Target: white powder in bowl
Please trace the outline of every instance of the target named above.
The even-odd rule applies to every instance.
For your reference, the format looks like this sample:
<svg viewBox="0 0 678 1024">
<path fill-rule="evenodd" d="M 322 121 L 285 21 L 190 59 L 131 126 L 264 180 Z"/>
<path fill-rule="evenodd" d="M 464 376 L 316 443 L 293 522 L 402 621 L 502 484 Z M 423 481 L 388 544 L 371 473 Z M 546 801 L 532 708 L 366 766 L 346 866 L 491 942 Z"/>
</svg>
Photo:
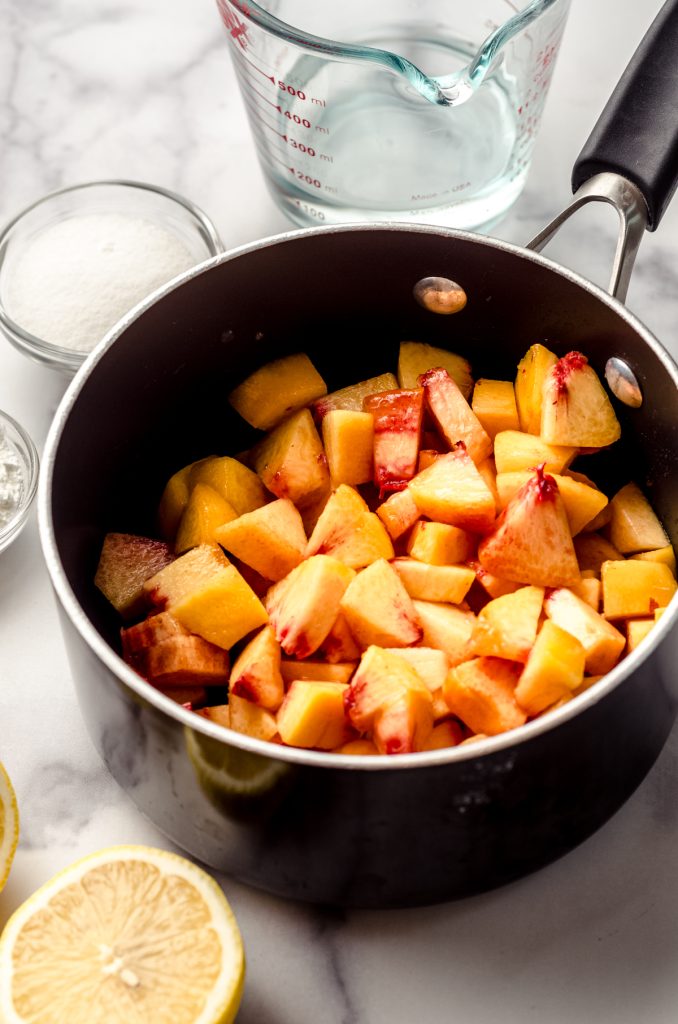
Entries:
<svg viewBox="0 0 678 1024">
<path fill-rule="evenodd" d="M 20 503 L 23 491 L 23 476 L 20 460 L 17 452 L 7 439 L 0 426 L 0 528 L 6 526 L 14 516 Z"/>
<path fill-rule="evenodd" d="M 4 303 L 9 316 L 23 329 L 46 342 L 76 351 L 89 352 L 121 317 L 154 289 L 195 264 L 196 260 L 186 245 L 170 231 L 148 220 L 131 215 L 101 212 L 78 215 L 47 226 L 24 243 L 23 249 L 6 268 Z"/>
</svg>

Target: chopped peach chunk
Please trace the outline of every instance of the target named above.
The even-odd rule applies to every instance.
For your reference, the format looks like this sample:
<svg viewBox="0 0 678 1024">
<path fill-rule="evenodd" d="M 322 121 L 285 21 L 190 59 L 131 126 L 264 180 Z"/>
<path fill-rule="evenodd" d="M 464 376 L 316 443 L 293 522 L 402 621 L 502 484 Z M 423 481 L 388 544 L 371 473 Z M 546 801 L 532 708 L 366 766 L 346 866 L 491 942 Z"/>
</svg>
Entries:
<svg viewBox="0 0 678 1024">
<path fill-rule="evenodd" d="M 284 684 L 281 672 L 281 649 L 270 624 L 264 627 L 246 646 L 235 661 L 230 675 L 229 686 L 229 694 L 242 697 L 272 711 L 278 710 L 284 696 Z"/>
<path fill-rule="evenodd" d="M 432 696 L 414 669 L 401 658 L 376 646 L 370 646 L 364 654 L 346 695 L 346 709 L 352 725 L 360 732 L 372 731 L 375 744 L 380 753 L 390 754 L 410 752 L 421 748 L 428 738 L 433 728 Z"/>
<path fill-rule="evenodd" d="M 585 650 L 577 638 L 548 619 L 543 625 L 530 654 L 515 691 L 515 699 L 528 714 L 537 714 L 574 691 L 582 682 L 584 674 Z"/>
<path fill-rule="evenodd" d="M 472 461 L 478 465 L 492 453 L 492 442 L 455 382 L 444 368 L 438 367 L 427 371 L 420 376 L 419 384 L 425 388 L 427 404 L 437 428 L 451 448 L 462 441 Z"/>
<path fill-rule="evenodd" d="M 467 531 L 451 525 L 442 523 L 421 521 L 414 526 L 407 545 L 408 554 L 413 558 L 432 565 L 444 565 L 463 563 L 475 553 L 477 542 L 475 537 Z"/>
<path fill-rule="evenodd" d="M 516 702 L 515 689 L 522 667 L 513 662 L 491 657 L 479 657 L 461 664 L 450 672 L 443 688 L 443 693 L 450 711 L 463 721 L 473 732 L 488 735 L 496 735 L 515 728 L 525 723 L 526 715 Z"/>
<path fill-rule="evenodd" d="M 366 396 L 380 392 L 393 390 L 398 388 L 398 381 L 392 373 L 385 373 L 338 390 L 318 399 L 312 403 L 311 410 L 315 419 L 320 423 L 331 410 L 363 411 L 363 402 Z"/>
<path fill-rule="evenodd" d="M 285 417 L 327 393 L 327 386 L 305 353 L 296 353 L 265 364 L 251 374 L 229 394 L 229 402 L 251 426 L 264 430 L 272 428 Z"/>
<path fill-rule="evenodd" d="M 265 741 L 271 741 L 279 731 L 275 716 L 269 711 L 250 701 L 232 694 L 229 698 L 229 707 L 230 711 L 228 725 L 235 731 Z"/>
<path fill-rule="evenodd" d="M 487 532 L 493 525 L 496 511 L 494 498 L 469 455 L 462 446 L 447 454 L 439 456 L 434 463 L 410 480 L 409 489 L 421 513 L 433 520 L 476 532 Z"/>
<path fill-rule="evenodd" d="M 548 617 L 557 625 L 577 638 L 583 646 L 585 653 L 585 669 L 590 674 L 604 674 L 611 670 L 617 662 L 624 648 L 624 638 L 622 634 L 579 596 L 567 588 L 559 588 L 549 592 L 545 598 L 544 609 Z"/>
<path fill-rule="evenodd" d="M 355 575 L 354 571 L 336 559 L 325 555 L 316 555 L 303 562 L 269 590 L 266 599 L 266 606 L 278 640 L 286 654 L 300 658 L 307 657 L 315 652 L 328 634 L 339 613 L 341 599 Z"/>
<path fill-rule="evenodd" d="M 392 540 L 396 540 L 415 524 L 420 517 L 420 512 L 409 489 L 405 488 L 404 490 L 392 493 L 376 510 L 376 514 L 382 521 Z"/>
<path fill-rule="evenodd" d="M 329 491 L 330 482 L 326 458 L 321 441 L 308 409 L 302 409 L 286 419 L 271 431 L 253 450 L 252 454 L 254 466 L 265 487 L 279 498 L 288 498 L 297 506 L 309 507 Z"/>
<path fill-rule="evenodd" d="M 609 399 L 596 373 L 582 354 L 574 351 L 564 356 L 548 371 L 544 383 L 540 434 L 544 441 L 551 444 L 591 448 L 607 447 L 620 437 L 621 428 Z"/>
<path fill-rule="evenodd" d="M 235 459 L 227 456 L 219 457 L 214 456 L 195 463 L 190 467 L 189 488 L 193 489 L 197 484 L 205 484 L 220 494 L 223 499 L 229 503 L 238 515 L 251 511 L 265 504 L 268 498 L 260 480 L 252 470 Z"/>
<path fill-rule="evenodd" d="M 111 532 L 105 536 L 94 580 L 96 586 L 125 620 L 133 619 L 143 612 L 147 590 L 146 584 L 150 577 L 154 579 L 158 572 L 173 563 L 173 555 L 166 543 L 137 535 Z"/>
<path fill-rule="evenodd" d="M 422 342 L 407 341 L 400 344 L 398 364 L 398 379 L 400 388 L 409 388 L 416 387 L 420 375 L 433 368 L 438 367 L 444 368 L 457 385 L 465 399 L 469 398 L 473 385 L 470 363 L 463 357 L 443 349 Z"/>
<path fill-rule="evenodd" d="M 193 488 L 178 527 L 175 543 L 175 551 L 179 554 L 201 544 L 216 543 L 215 531 L 220 526 L 237 518 L 237 512 L 224 498 L 208 485 L 198 483 Z"/>
<path fill-rule="evenodd" d="M 676 557 L 672 546 L 669 544 L 658 549 L 646 551 L 634 554 L 630 556 L 633 559 L 645 561 L 659 562 L 667 565 L 675 577 L 676 573 Z"/>
<path fill-rule="evenodd" d="M 605 561 L 601 568 L 601 577 L 603 596 L 603 613 L 606 618 L 611 619 L 645 616 L 653 614 L 656 608 L 667 606 L 678 586 L 669 566 L 659 563 L 629 559 L 620 561 Z"/>
<path fill-rule="evenodd" d="M 289 499 L 278 499 L 219 527 L 214 532 L 216 541 L 266 579 L 274 581 L 280 580 L 301 562 L 304 557 L 307 541 L 300 514 Z"/>
<path fill-rule="evenodd" d="M 326 554 L 357 570 L 381 558 L 391 559 L 394 554 L 393 546 L 384 525 L 376 515 L 370 511 L 362 496 L 353 488 L 342 483 L 330 497 L 316 524 L 307 544 L 306 555 Z"/>
<path fill-rule="evenodd" d="M 436 566 L 411 558 L 399 557 L 391 562 L 410 596 L 417 599 L 458 604 L 463 601 L 475 578 L 474 570 L 465 565 L 454 565 Z"/>
<path fill-rule="evenodd" d="M 628 620 L 626 624 L 627 642 L 627 650 L 629 654 L 634 651 L 650 632 L 655 624 L 655 618 L 640 619 Z"/>
<path fill-rule="evenodd" d="M 277 714 L 278 731 L 285 744 L 298 747 L 331 750 L 348 740 L 348 728 L 344 710 L 344 696 L 348 688 L 345 684 L 331 682 L 295 680 L 291 685 Z"/>
<path fill-rule="evenodd" d="M 515 393 L 520 422 L 520 430 L 535 435 L 540 433 L 543 396 L 543 387 L 546 376 L 551 368 L 557 361 L 557 356 L 542 344 L 533 344 L 519 363 L 515 383 Z"/>
<path fill-rule="evenodd" d="M 385 649 L 408 662 L 415 670 L 428 689 L 433 693 L 441 688 L 449 670 L 450 666 L 449 658 L 442 650 L 426 647 L 415 647 Z"/>
<path fill-rule="evenodd" d="M 423 745 L 421 749 L 425 751 L 429 751 L 447 748 L 457 746 L 463 739 L 463 733 L 461 728 L 457 722 L 450 718 L 435 725 L 428 739 Z"/>
<path fill-rule="evenodd" d="M 372 479 L 373 465 L 374 420 L 369 412 L 336 409 L 328 412 L 322 421 L 322 435 L 332 486 L 336 487 L 340 484 L 356 485 L 366 483 Z"/>
<path fill-rule="evenodd" d="M 607 497 L 599 490 L 565 475 L 552 474 L 562 498 L 572 538 L 588 525 L 608 503 Z M 504 508 L 512 498 L 527 481 L 531 474 L 525 471 L 498 474 L 496 481 L 500 504 L 500 508 Z"/>
<path fill-rule="evenodd" d="M 475 617 L 473 613 L 448 604 L 414 600 L 414 607 L 423 630 L 422 644 L 427 647 L 437 648 L 447 655 L 450 665 L 455 666 L 470 656 L 468 646 L 475 624 Z"/>
<path fill-rule="evenodd" d="M 523 662 L 527 661 L 531 649 L 535 641 L 541 612 L 544 594 L 543 588 L 531 586 L 527 586 L 507 595 L 496 598 L 483 607 L 478 614 L 470 643 L 473 653 Z"/>
<path fill-rule="evenodd" d="M 603 562 L 611 560 L 621 560 L 623 556 L 612 544 L 603 537 L 595 533 L 578 535 L 574 540 L 575 553 L 582 573 L 589 570 L 593 571 L 596 576 L 600 576 L 600 569 Z"/>
<path fill-rule="evenodd" d="M 618 491 L 610 501 L 612 516 L 609 529 L 611 543 L 623 554 L 643 552 L 665 547 L 669 544 L 669 539 L 648 500 L 635 483 L 629 483 Z"/>
<path fill-rule="evenodd" d="M 494 440 L 494 458 L 498 475 L 513 472 L 533 471 L 537 466 L 543 464 L 547 473 L 562 473 L 570 464 L 578 451 L 577 447 L 548 445 L 541 437 L 531 434 L 510 430 L 497 433 Z"/>
<path fill-rule="evenodd" d="M 365 397 L 363 409 L 372 415 L 374 424 L 374 482 L 381 492 L 402 490 L 404 485 L 416 474 L 421 435 L 424 399 L 423 388 L 385 392 Z"/>
<path fill-rule="evenodd" d="M 375 645 L 391 647 L 404 647 L 418 642 L 422 637 L 422 631 L 414 605 L 397 573 L 386 560 L 380 559 L 358 573 L 348 587 L 341 601 L 341 610 L 356 641 L 364 647 Z"/>
<path fill-rule="evenodd" d="M 295 660 L 282 660 L 281 665 L 282 677 L 287 685 L 297 680 L 306 680 L 344 683 L 348 683 L 357 665 L 357 660 L 350 662 L 337 662 L 329 664 L 318 660 L 305 659 L 301 661 Z"/>
<path fill-rule="evenodd" d="M 509 381 L 495 380 L 480 377 L 475 384 L 471 407 L 487 434 L 493 440 L 498 432 L 508 430 L 520 430 L 520 426 L 513 383 Z"/>
</svg>

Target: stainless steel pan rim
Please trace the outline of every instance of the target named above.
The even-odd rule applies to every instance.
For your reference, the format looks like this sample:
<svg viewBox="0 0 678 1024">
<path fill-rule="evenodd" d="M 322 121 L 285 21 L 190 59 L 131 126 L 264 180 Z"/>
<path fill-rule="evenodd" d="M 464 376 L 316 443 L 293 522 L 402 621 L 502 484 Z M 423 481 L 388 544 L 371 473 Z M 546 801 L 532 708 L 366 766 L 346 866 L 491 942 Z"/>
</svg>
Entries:
<svg viewBox="0 0 678 1024">
<path fill-rule="evenodd" d="M 136 674 L 103 639 L 88 619 L 71 588 L 59 557 L 53 526 L 51 507 L 52 478 L 57 448 L 70 411 L 89 377 L 102 357 L 129 325 L 151 306 L 184 283 L 213 267 L 254 251 L 309 236 L 380 231 L 387 232 L 428 234 L 469 241 L 492 250 L 499 250 L 540 265 L 569 280 L 607 305 L 628 323 L 663 364 L 678 390 L 678 368 L 659 341 L 624 305 L 595 284 L 538 253 L 507 242 L 454 229 L 384 222 L 370 225 L 360 224 L 309 228 L 282 233 L 234 249 L 205 261 L 159 288 L 115 325 L 89 356 L 69 386 L 57 410 L 45 444 L 38 495 L 38 520 L 42 549 L 53 587 L 71 621 L 87 645 L 115 676 L 145 702 L 185 727 L 231 746 L 275 760 L 317 768 L 371 771 L 390 771 L 457 763 L 508 750 L 557 728 L 606 697 L 646 660 L 674 626 L 678 617 L 678 601 L 676 597 L 652 630 L 652 643 L 640 646 L 592 688 L 562 707 L 515 730 L 459 747 L 392 757 L 380 755 L 367 758 L 354 755 L 338 755 L 275 745 L 228 730 L 182 708 Z"/>
</svg>

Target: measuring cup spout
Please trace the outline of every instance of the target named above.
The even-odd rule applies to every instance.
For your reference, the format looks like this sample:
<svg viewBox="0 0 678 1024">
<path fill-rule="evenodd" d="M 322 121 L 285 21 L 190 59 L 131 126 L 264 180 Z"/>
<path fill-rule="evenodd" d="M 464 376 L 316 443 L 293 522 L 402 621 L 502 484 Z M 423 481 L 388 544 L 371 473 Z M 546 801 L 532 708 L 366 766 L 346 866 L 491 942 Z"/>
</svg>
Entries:
<svg viewBox="0 0 678 1024">
<path fill-rule="evenodd" d="M 432 99 L 435 92 L 434 102 L 447 106 L 455 106 L 465 102 L 475 93 L 480 86 L 503 62 L 504 52 L 510 41 L 529 27 L 531 23 L 555 4 L 557 0 L 534 0 L 524 10 L 518 11 L 510 18 L 491 32 L 483 42 L 467 66 L 447 76 L 436 76 L 430 79 L 430 89 L 427 98 Z M 569 4 L 565 4 L 560 17 L 564 20 Z"/>
</svg>

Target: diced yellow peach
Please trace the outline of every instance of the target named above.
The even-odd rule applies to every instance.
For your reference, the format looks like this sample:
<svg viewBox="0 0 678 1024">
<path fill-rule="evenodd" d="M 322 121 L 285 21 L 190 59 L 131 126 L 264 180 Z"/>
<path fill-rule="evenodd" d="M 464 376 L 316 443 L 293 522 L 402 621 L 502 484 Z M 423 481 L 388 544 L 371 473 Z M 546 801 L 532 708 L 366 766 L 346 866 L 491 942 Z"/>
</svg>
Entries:
<svg viewBox="0 0 678 1024">
<path fill-rule="evenodd" d="M 533 344 L 518 365 L 515 383 L 515 393 L 520 422 L 520 430 L 535 435 L 540 434 L 543 385 L 548 372 L 557 362 L 557 356 L 541 344 Z"/>
<path fill-rule="evenodd" d="M 473 560 L 468 563 L 474 570 L 478 584 L 483 588 L 490 598 L 494 599 L 515 592 L 523 586 L 523 584 L 507 580 L 497 576 L 485 569 L 479 562 Z"/>
<path fill-rule="evenodd" d="M 195 710 L 196 714 L 216 724 L 226 727 L 230 727 L 230 708 L 227 703 L 226 705 L 217 705 L 200 708 Z"/>
<path fill-rule="evenodd" d="M 545 442 L 558 445 L 570 445 L 585 448 L 597 448 L 609 446 L 620 437 L 621 429 L 610 401 L 595 371 L 581 353 L 573 351 L 561 358 L 548 372 L 544 381 L 540 435 Z"/>
<path fill-rule="evenodd" d="M 467 531 L 448 524 L 421 521 L 416 523 L 408 541 L 407 548 L 408 554 L 413 558 L 432 565 L 446 565 L 462 563 L 475 554 L 477 541 L 475 537 Z"/>
<path fill-rule="evenodd" d="M 611 500 L 612 517 L 609 528 L 610 541 L 622 554 L 626 554 L 650 551 L 666 547 L 670 542 L 659 520 L 646 497 L 635 483 L 629 483 L 618 491 Z"/>
<path fill-rule="evenodd" d="M 303 562 L 270 589 L 266 597 L 266 606 L 278 640 L 286 654 L 299 658 L 307 657 L 315 652 L 328 634 L 340 611 L 340 602 L 347 588 L 355 576 L 354 571 L 336 559 L 325 555 L 316 555 Z"/>
<path fill-rule="evenodd" d="M 413 558 L 395 558 L 391 563 L 404 585 L 411 598 L 431 601 L 458 604 L 463 601 L 475 578 L 474 570 L 464 565 L 447 565 L 443 566 L 431 565 Z"/>
<path fill-rule="evenodd" d="M 238 515 L 251 511 L 265 504 L 268 498 L 260 480 L 254 472 L 234 458 L 224 456 L 205 459 L 193 464 L 189 476 L 189 488 L 192 489 L 199 482 L 213 488 L 226 501 L 230 504 Z"/>
<path fill-rule="evenodd" d="M 268 618 L 266 611 L 259 599 L 233 565 L 227 564 L 208 582 L 204 583 L 200 588 L 192 591 L 177 603 L 170 606 L 171 613 L 192 632 L 227 650 L 248 633 L 267 622 Z"/>
<path fill-rule="evenodd" d="M 508 430 L 520 431 L 520 426 L 513 383 L 509 381 L 494 380 L 480 377 L 475 384 L 471 406 L 474 412 L 487 434 L 493 440 L 498 432 Z"/>
<path fill-rule="evenodd" d="M 542 711 L 573 691 L 581 684 L 584 675 L 585 651 L 578 639 L 551 620 L 547 620 L 543 625 L 530 654 L 515 691 L 515 698 L 527 713 L 533 715 Z"/>
<path fill-rule="evenodd" d="M 340 612 L 318 651 L 319 656 L 329 663 L 356 662 L 361 656 L 361 648 L 356 644 L 344 616 Z"/>
<path fill-rule="evenodd" d="M 263 430 L 272 428 L 285 417 L 327 393 L 327 386 L 305 353 L 296 353 L 267 363 L 248 376 L 228 397 L 230 403 L 250 425 Z"/>
<path fill-rule="evenodd" d="M 604 674 L 611 670 L 617 662 L 624 648 L 624 636 L 579 596 L 568 588 L 558 588 L 546 595 L 544 609 L 547 615 L 554 623 L 574 636 L 581 642 L 585 652 L 585 669 L 590 674 Z"/>
<path fill-rule="evenodd" d="M 396 540 L 415 524 L 420 517 L 420 512 L 408 488 L 392 493 L 376 510 L 377 515 L 383 523 L 392 540 Z"/>
<path fill-rule="evenodd" d="M 354 488 L 342 483 L 332 494 L 319 518 L 306 547 L 306 555 L 327 554 L 353 568 L 359 569 L 381 558 L 391 559 L 394 553 L 393 546 L 386 529 L 378 517 L 370 511 L 364 500 Z"/>
<path fill-rule="evenodd" d="M 492 453 L 492 442 L 457 385 L 444 368 L 439 367 L 429 370 L 420 376 L 419 384 L 424 387 L 426 394 L 426 402 L 437 429 L 451 448 L 462 442 L 472 462 L 479 464 Z"/>
<path fill-rule="evenodd" d="M 246 646 L 235 661 L 230 675 L 229 686 L 229 694 L 244 698 L 272 711 L 278 710 L 284 696 L 284 683 L 281 671 L 281 649 L 270 624 L 264 627 Z"/>
<path fill-rule="evenodd" d="M 666 607 L 677 589 L 676 581 L 669 567 L 661 563 L 628 559 L 628 560 L 604 562 L 601 568 L 601 577 L 603 597 L 603 615 L 609 619 L 634 617 L 652 615 L 657 607 Z"/>
<path fill-rule="evenodd" d="M 572 584 L 570 588 L 572 592 L 598 613 L 600 606 L 602 589 L 600 580 L 594 577 L 585 577 L 582 572 L 582 578 L 578 583 Z"/>
<path fill-rule="evenodd" d="M 448 718 L 451 714 L 443 695 L 443 684 L 438 689 L 431 691 L 432 699 L 433 718 L 435 723 Z M 447 672 L 445 677 L 447 679 Z"/>
<path fill-rule="evenodd" d="M 517 661 L 525 662 L 536 639 L 538 626 L 544 595 L 544 588 L 529 586 L 492 600 L 482 608 L 478 614 L 470 644 L 470 648 L 473 654 L 491 656 Z"/>
<path fill-rule="evenodd" d="M 676 575 L 676 558 L 673 548 L 670 544 L 658 549 L 638 553 L 630 556 L 631 558 L 644 561 L 658 562 L 667 565 L 671 570 L 674 576 Z"/>
<path fill-rule="evenodd" d="M 183 625 L 167 612 L 162 612 L 151 616 L 132 626 L 120 630 L 123 657 L 127 660 L 144 649 L 163 642 L 175 636 L 186 636 L 190 635 Z"/>
<path fill-rule="evenodd" d="M 414 606 L 423 630 L 422 644 L 427 647 L 437 648 L 446 654 L 451 666 L 455 666 L 470 656 L 468 646 L 475 624 L 475 615 L 471 612 L 446 604 L 415 600 Z"/>
<path fill-rule="evenodd" d="M 175 537 L 178 526 L 188 501 L 190 491 L 188 482 L 192 464 L 184 467 L 170 477 L 166 484 L 161 497 L 157 513 L 158 528 L 161 536 L 169 543 L 173 542 Z"/>
<path fill-rule="evenodd" d="M 461 728 L 457 722 L 451 719 L 447 719 L 435 725 L 428 739 L 421 747 L 421 751 L 429 751 L 449 748 L 459 745 L 463 738 L 463 733 Z"/>
<path fill-rule="evenodd" d="M 329 412 L 322 420 L 322 435 L 332 486 L 336 488 L 339 484 L 358 485 L 372 480 L 373 464 L 374 422 L 371 413 L 337 409 Z"/>
<path fill-rule="evenodd" d="M 468 399 L 473 386 L 470 363 L 462 357 L 446 350 L 423 343 L 410 341 L 401 343 L 398 364 L 398 380 L 400 388 L 409 388 L 417 386 L 419 376 L 432 368 L 443 367 L 455 382 L 465 398 Z"/>
<path fill-rule="evenodd" d="M 656 608 L 654 612 L 654 619 L 657 623 L 665 612 L 667 608 Z"/>
<path fill-rule="evenodd" d="M 450 672 L 443 688 L 443 693 L 450 711 L 463 721 L 473 732 L 494 735 L 519 727 L 526 721 L 526 714 L 518 705 L 515 698 L 515 688 L 522 668 L 514 662 L 490 657 L 479 657 L 462 663 Z"/>
<path fill-rule="evenodd" d="M 229 707 L 230 711 L 228 725 L 235 731 L 261 740 L 268 741 L 272 740 L 278 732 L 278 726 L 275 716 L 269 711 L 250 701 L 232 694 L 229 698 Z"/>
<path fill-rule="evenodd" d="M 545 471 L 549 473 L 560 473 L 569 466 L 578 451 L 577 447 L 548 445 L 539 436 L 512 430 L 498 432 L 494 440 L 494 452 L 497 474 L 534 470 L 539 465 L 544 464 Z"/>
<path fill-rule="evenodd" d="M 385 559 L 379 559 L 358 573 L 348 587 L 341 601 L 341 610 L 356 641 L 364 647 L 375 645 L 390 647 L 404 647 L 418 642 L 422 637 L 422 631 L 413 603 L 397 573 Z"/>
<path fill-rule="evenodd" d="M 222 570 L 231 564 L 217 545 L 200 545 L 176 559 L 145 581 L 143 589 L 149 603 L 159 609 L 170 608 L 194 592 L 209 584 Z"/>
<path fill-rule="evenodd" d="M 398 388 L 398 382 L 395 376 L 389 372 L 356 383 L 331 393 L 314 401 L 311 406 L 311 410 L 316 420 L 320 423 L 331 410 L 363 411 L 363 402 L 366 396 L 384 391 L 389 391 Z"/>
<path fill-rule="evenodd" d="M 306 659 L 302 661 L 294 660 L 282 660 L 281 665 L 281 671 L 284 682 L 288 685 L 296 680 L 306 680 L 342 683 L 348 683 L 356 668 L 357 661 L 330 664 L 316 660 Z"/>
<path fill-rule="evenodd" d="M 655 624 L 655 618 L 646 618 L 644 619 L 634 619 L 626 621 L 627 647 L 627 652 L 630 653 L 637 648 L 640 643 L 650 632 Z"/>
<path fill-rule="evenodd" d="M 410 481 L 409 489 L 421 513 L 433 520 L 476 532 L 486 532 L 494 523 L 496 509 L 493 496 L 467 452 L 463 447 L 442 456 Z"/>
<path fill-rule="evenodd" d="M 326 458 L 321 441 L 308 409 L 302 409 L 286 419 L 276 427 L 254 448 L 252 453 L 254 466 L 265 487 L 279 498 L 289 498 L 295 505 L 307 507 L 318 500 L 329 488 L 329 475 Z"/>
<path fill-rule="evenodd" d="M 586 570 L 591 570 L 599 577 L 602 563 L 611 560 L 621 560 L 623 556 L 612 544 L 603 537 L 595 533 L 585 533 L 577 536 L 574 540 L 575 551 L 582 575 Z"/>
<path fill-rule="evenodd" d="M 354 676 L 346 697 L 346 708 L 351 724 L 361 733 L 372 731 L 374 742 L 380 753 L 390 754 L 410 752 L 421 748 L 428 738 L 433 728 L 432 696 L 414 669 L 400 657 L 375 646 L 369 646 Z"/>
<path fill-rule="evenodd" d="M 179 554 L 201 544 L 217 543 L 214 533 L 218 527 L 237 518 L 237 514 L 233 507 L 212 488 L 207 485 L 198 483 L 193 487 L 177 530 L 174 550 Z"/>
<path fill-rule="evenodd" d="M 565 475 L 552 474 L 562 498 L 572 537 L 581 531 L 608 503 L 606 496 L 600 491 Z M 500 508 L 504 508 L 512 498 L 532 475 L 526 471 L 497 474 L 497 489 L 499 496 Z"/>
<path fill-rule="evenodd" d="M 284 743 L 295 747 L 331 750 L 348 740 L 348 728 L 344 710 L 344 696 L 348 688 L 345 684 L 331 682 L 294 680 L 291 685 L 278 712 L 277 718 L 278 730 Z"/>
<path fill-rule="evenodd" d="M 359 739 L 355 740 L 350 740 L 332 752 L 346 755 L 375 756 L 379 754 L 379 752 L 374 744 L 370 740 L 364 739 Z"/>
<path fill-rule="evenodd" d="M 301 517 L 293 503 L 288 499 L 278 499 L 219 527 L 214 533 L 217 542 L 265 578 L 274 581 L 280 580 L 301 562 L 304 557 L 307 541 Z"/>
<path fill-rule="evenodd" d="M 417 472 L 418 455 L 420 446 L 424 406 L 424 393 L 422 388 L 412 388 L 380 393 L 365 397 L 363 409 L 372 415 L 374 424 L 374 484 L 382 494 L 388 491 L 399 491 Z"/>
<path fill-rule="evenodd" d="M 384 649 L 393 654 L 399 656 L 415 669 L 420 678 L 432 693 L 441 688 L 449 670 L 450 666 L 448 656 L 441 650 L 416 646 L 418 647 Z"/>
</svg>

